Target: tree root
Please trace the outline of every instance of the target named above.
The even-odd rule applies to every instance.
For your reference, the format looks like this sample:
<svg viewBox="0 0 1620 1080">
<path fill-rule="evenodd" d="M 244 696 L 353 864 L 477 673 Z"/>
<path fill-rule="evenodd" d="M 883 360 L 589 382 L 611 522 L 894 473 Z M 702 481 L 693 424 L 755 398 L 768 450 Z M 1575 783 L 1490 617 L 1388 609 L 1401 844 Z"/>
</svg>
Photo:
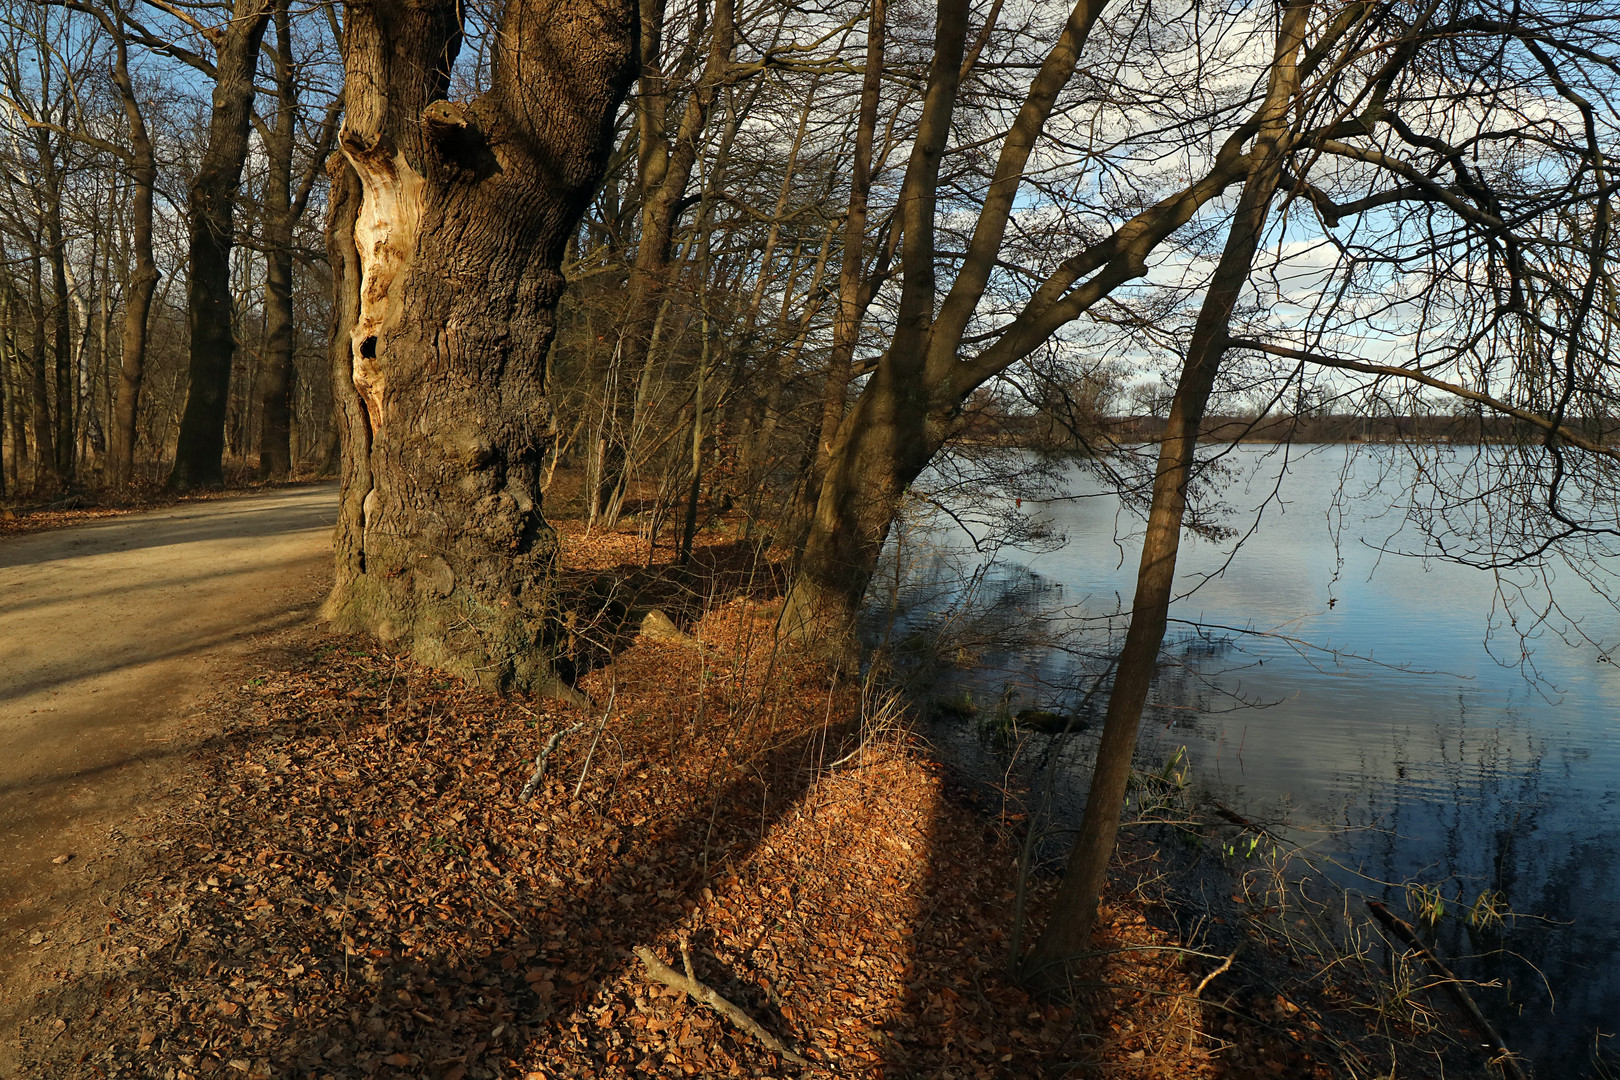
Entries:
<svg viewBox="0 0 1620 1080">
<path fill-rule="evenodd" d="M 811 1062 L 791 1051 L 779 1040 L 764 1029 L 741 1009 L 696 978 L 687 946 L 683 938 L 679 946 L 686 971 L 685 976 L 665 964 L 647 946 L 638 946 L 633 950 L 647 968 L 647 975 L 651 980 L 684 992 L 697 1002 L 709 1006 L 744 1032 L 752 1036 L 772 1052 L 796 1064 L 808 1066 Z"/>
</svg>

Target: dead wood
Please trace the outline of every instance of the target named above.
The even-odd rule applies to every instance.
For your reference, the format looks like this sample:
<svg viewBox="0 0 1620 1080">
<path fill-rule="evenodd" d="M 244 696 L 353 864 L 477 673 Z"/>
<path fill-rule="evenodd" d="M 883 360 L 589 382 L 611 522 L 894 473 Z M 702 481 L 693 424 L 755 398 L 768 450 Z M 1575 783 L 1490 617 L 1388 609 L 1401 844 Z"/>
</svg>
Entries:
<svg viewBox="0 0 1620 1080">
<path fill-rule="evenodd" d="M 557 730 L 548 738 L 536 760 L 535 769 L 521 790 L 518 797 L 519 804 L 527 802 L 543 778 L 545 767 L 550 754 L 554 751 L 562 738 L 583 726 L 588 720 L 581 720 L 570 726 Z"/>
<path fill-rule="evenodd" d="M 1499 1033 L 1467 992 L 1462 983 L 1437 956 L 1424 945 L 1407 923 L 1390 913 L 1382 903 L 1367 899 L 1366 905 L 1377 920 L 1407 947 L 1419 956 L 1442 980 L 1441 984 L 1457 1005 L 1478 1027 L 1485 1038 L 1493 1060 L 1511 1080 L 1527 1080 L 1514 1054 L 1506 1047 Z"/>
<path fill-rule="evenodd" d="M 654 981 L 684 992 L 693 999 L 714 1009 L 738 1028 L 752 1036 L 768 1049 L 789 1061 L 802 1065 L 810 1065 L 807 1060 L 791 1051 L 779 1040 L 764 1029 L 741 1009 L 696 978 L 685 941 L 681 945 L 682 958 L 687 974 L 683 975 L 665 964 L 647 946 L 638 946 L 633 950 L 646 967 L 648 977 Z"/>
</svg>

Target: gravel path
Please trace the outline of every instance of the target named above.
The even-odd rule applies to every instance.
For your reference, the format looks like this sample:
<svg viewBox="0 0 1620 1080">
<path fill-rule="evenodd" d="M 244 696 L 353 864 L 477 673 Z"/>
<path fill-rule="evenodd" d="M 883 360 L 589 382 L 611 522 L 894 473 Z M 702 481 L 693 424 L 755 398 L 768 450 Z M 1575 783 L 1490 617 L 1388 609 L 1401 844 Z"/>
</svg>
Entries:
<svg viewBox="0 0 1620 1080">
<path fill-rule="evenodd" d="M 0 1016 L 8 1022 L 31 995 L 31 972 L 49 968 L 50 929 L 69 909 L 105 888 L 119 872 L 111 833 L 138 815 L 143 804 L 172 793 L 166 781 L 187 753 L 214 732 L 196 717 L 201 703 L 231 681 L 277 632 L 309 625 L 331 578 L 331 529 L 337 502 L 336 485 L 319 485 L 197 503 L 0 541 Z"/>
</svg>

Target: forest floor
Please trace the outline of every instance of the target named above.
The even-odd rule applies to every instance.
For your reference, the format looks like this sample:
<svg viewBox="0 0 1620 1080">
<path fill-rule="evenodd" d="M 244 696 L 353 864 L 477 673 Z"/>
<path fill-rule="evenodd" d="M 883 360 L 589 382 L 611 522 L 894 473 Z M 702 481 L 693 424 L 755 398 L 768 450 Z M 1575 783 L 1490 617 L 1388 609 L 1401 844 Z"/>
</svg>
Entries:
<svg viewBox="0 0 1620 1080">
<path fill-rule="evenodd" d="M 565 574 L 588 708 L 488 696 L 367 642 L 306 625 L 275 635 L 189 723 L 207 743 L 167 761 L 163 792 L 112 823 L 119 868 L 68 904 L 41 895 L 24 971 L 8 974 L 15 1077 L 429 1077 L 437 1079 L 689 1076 L 924 1077 L 1315 1077 L 1388 1074 L 1421 1076 L 1428 1049 L 1386 1025 L 1356 988 L 1308 971 L 1280 995 L 1276 984 L 1181 933 L 1153 889 L 1161 853 L 1139 844 L 1123 853 L 1087 980 L 1068 1007 L 1034 1001 L 1005 975 L 1021 823 L 1016 801 L 989 806 L 964 796 L 909 733 L 816 656 L 776 642 L 771 629 L 781 575 L 748 542 L 712 535 L 690 568 L 674 568 L 632 534 L 593 535 L 564 522 Z M 641 950 L 712 987 L 782 1045 L 775 1051 L 683 993 L 651 979 Z M 682 632 L 640 633 L 626 614 L 662 609 Z M 1035 877 L 1029 916 L 1038 926 L 1053 881 Z M 542 755 L 546 772 L 522 799 Z"/>
<path fill-rule="evenodd" d="M 118 516 L 57 530 L 55 512 L 44 520 L 16 519 L 37 527 L 33 534 L 0 539 L 0 867 L 0 1016 L 12 1027 L 24 1000 L 31 939 L 117 888 L 145 855 L 123 835 L 134 819 L 180 787 L 192 756 L 214 731 L 212 700 L 262 660 L 264 643 L 308 626 L 330 578 L 330 535 L 337 489 L 325 486 L 272 490 L 239 498 L 186 502 L 136 517 Z M 11 1062 L 12 1040 L 0 1039 L 0 1076 L 27 1076 Z"/>
</svg>

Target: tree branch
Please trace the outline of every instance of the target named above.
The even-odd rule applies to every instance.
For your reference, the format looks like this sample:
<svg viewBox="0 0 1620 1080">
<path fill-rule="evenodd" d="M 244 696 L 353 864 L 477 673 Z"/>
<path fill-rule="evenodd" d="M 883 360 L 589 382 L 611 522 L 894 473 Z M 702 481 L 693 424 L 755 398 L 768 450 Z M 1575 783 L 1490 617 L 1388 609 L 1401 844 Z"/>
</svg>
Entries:
<svg viewBox="0 0 1620 1080">
<path fill-rule="evenodd" d="M 646 967 L 648 977 L 659 983 L 684 992 L 693 999 L 715 1010 L 742 1031 L 752 1036 L 769 1050 L 796 1064 L 808 1066 L 810 1062 L 792 1051 L 740 1009 L 695 977 L 686 943 L 682 940 L 681 950 L 687 974 L 683 975 L 664 963 L 647 946 L 638 946 L 633 950 Z"/>
</svg>

